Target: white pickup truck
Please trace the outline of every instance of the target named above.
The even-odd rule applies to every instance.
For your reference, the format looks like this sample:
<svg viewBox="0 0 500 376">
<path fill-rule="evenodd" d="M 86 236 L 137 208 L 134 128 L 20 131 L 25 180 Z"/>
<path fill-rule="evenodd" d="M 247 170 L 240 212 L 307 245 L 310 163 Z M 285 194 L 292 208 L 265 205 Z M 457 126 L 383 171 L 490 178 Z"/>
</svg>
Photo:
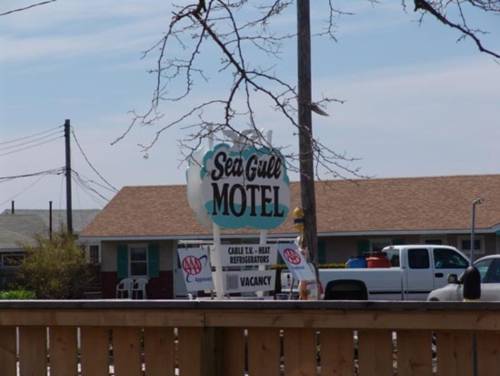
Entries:
<svg viewBox="0 0 500 376">
<path fill-rule="evenodd" d="M 446 285 L 448 274 L 460 274 L 470 265 L 467 257 L 454 247 L 449 246 L 427 245 L 412 245 L 390 246 L 382 250 L 391 263 L 392 267 L 379 268 L 319 269 L 320 282 L 324 287 L 326 300 L 425 300 L 430 291 Z"/>
</svg>

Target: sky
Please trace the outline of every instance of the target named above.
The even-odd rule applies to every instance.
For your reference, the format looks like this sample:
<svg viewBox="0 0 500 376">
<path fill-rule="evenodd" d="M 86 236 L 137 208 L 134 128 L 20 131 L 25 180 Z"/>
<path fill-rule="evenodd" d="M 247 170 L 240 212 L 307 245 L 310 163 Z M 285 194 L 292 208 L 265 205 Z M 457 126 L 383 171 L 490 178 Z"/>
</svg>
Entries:
<svg viewBox="0 0 500 376">
<path fill-rule="evenodd" d="M 355 13 L 336 20 L 336 42 L 315 36 L 312 43 L 313 99 L 329 96 L 345 100 L 344 104 L 329 104 L 327 117 L 313 116 L 314 133 L 324 144 L 358 159 L 352 167 L 360 167 L 362 175 L 374 178 L 500 173 L 500 64 L 478 50 L 469 39 L 457 43 L 458 34 L 427 17 L 421 25 L 410 7 L 404 11 L 400 1 L 388 0 L 375 5 L 365 0 L 336 1 L 338 8 Z M 177 141 L 186 135 L 186 129 L 172 129 L 164 133 L 145 158 L 138 144 L 149 143 L 158 127 L 137 127 L 115 146 L 110 144 L 126 130 L 132 119 L 130 111 L 147 111 L 154 87 L 154 77 L 147 72 L 155 65 L 155 55 L 142 59 L 142 53 L 154 44 L 166 30 L 173 10 L 171 2 L 162 0 L 59 0 L 54 3 L 0 18 L 0 177 L 19 175 L 60 168 L 64 165 L 64 142 L 61 125 L 69 118 L 77 139 L 91 165 L 113 186 L 184 184 L 186 167 Z M 0 210 L 10 208 L 10 201 L 15 200 L 17 208 L 47 208 L 50 200 L 56 208 L 65 208 L 63 175 L 44 175 L 0 182 Z M 73 208 L 102 208 L 115 193 L 89 166 L 73 139 L 72 144 L 72 164 L 83 180 L 73 181 Z M 194 93 L 185 102 L 161 104 L 167 121 L 174 118 L 198 101 L 224 95 L 226 79 L 218 73 L 220 61 L 209 44 L 202 58 L 209 82 L 198 82 Z M 264 102 L 256 101 L 259 125 L 273 132 L 274 145 L 296 150 L 297 138 L 290 126 Z M 296 41 L 284 43 L 282 55 L 272 62 L 258 54 L 252 55 L 254 66 L 272 64 L 274 73 L 294 84 L 296 77 Z M 469 22 L 490 32 L 483 39 L 492 50 L 500 51 L 500 17 L 472 11 Z M 314 32 L 324 27 L 326 0 L 313 0 L 312 5 L 312 23 Z M 39 136 L 46 144 L 20 151 L 10 141 L 53 129 Z M 272 25 L 279 31 L 295 31 L 296 15 L 293 7 Z M 2 0 L 0 13 L 30 4 L 29 0 Z M 174 55 L 183 51 L 172 49 Z"/>
</svg>

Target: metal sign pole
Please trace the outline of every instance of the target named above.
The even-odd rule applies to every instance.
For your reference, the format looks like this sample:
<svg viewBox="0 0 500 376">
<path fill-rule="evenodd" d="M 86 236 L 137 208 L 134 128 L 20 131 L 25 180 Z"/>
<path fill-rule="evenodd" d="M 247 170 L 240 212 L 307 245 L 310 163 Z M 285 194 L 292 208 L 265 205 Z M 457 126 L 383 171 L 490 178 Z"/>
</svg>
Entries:
<svg viewBox="0 0 500 376">
<path fill-rule="evenodd" d="M 215 268 L 215 276 L 214 280 L 216 295 L 216 299 L 224 299 L 224 293 L 223 278 L 222 263 L 220 249 L 221 242 L 220 227 L 216 224 L 214 222 L 212 227 L 213 233 L 213 238 L 214 244 L 213 255 L 212 253 L 213 258 L 212 263 Z M 208 139 L 209 143 L 209 149 L 212 150 L 214 146 L 214 141 L 213 134 L 210 128 L 210 135 Z"/>
<path fill-rule="evenodd" d="M 267 244 L 267 239 L 268 231 L 266 230 L 260 230 L 259 237 L 259 246 L 263 246 Z M 268 130 L 266 137 L 266 138 L 270 148 L 272 144 L 272 130 Z M 265 271 L 266 269 L 265 265 L 259 265 L 258 270 L 261 271 Z M 258 297 L 263 297 L 264 295 L 264 291 L 258 291 L 257 294 Z"/>
</svg>

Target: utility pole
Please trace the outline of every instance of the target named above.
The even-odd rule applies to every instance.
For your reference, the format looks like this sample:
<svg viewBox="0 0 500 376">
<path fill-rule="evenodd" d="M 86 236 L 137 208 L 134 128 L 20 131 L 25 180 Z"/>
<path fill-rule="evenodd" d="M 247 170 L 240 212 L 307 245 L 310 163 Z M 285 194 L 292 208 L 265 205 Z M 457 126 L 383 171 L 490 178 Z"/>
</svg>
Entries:
<svg viewBox="0 0 500 376">
<path fill-rule="evenodd" d="M 70 120 L 66 118 L 64 125 L 65 149 L 65 159 L 66 163 L 65 167 L 66 185 L 66 203 L 67 225 L 67 230 L 70 235 L 74 234 L 73 233 L 72 212 L 72 201 L 71 170 L 71 161 L 70 138 Z"/>
<path fill-rule="evenodd" d="M 316 275 L 318 262 L 317 245 L 316 206 L 315 198 L 314 175 L 314 157 L 312 145 L 312 124 L 311 105 L 312 101 L 311 76 L 311 43 L 310 20 L 310 0 L 297 0 L 297 7 L 298 61 L 298 113 L 299 135 L 299 160 L 300 176 L 301 198 L 302 208 L 304 212 L 304 238 L 305 244 L 308 250 L 308 257 L 316 267 Z"/>
</svg>

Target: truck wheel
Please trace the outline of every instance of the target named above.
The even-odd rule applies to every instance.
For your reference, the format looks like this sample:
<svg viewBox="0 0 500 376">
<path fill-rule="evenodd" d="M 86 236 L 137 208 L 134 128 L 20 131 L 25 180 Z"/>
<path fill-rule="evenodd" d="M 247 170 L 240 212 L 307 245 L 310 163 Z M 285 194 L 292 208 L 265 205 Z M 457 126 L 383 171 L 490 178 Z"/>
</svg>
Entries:
<svg viewBox="0 0 500 376">
<path fill-rule="evenodd" d="M 363 282 L 355 280 L 339 280 L 335 281 L 330 281 L 327 285 L 325 291 L 325 300 L 368 300 L 368 295 L 367 288 Z"/>
</svg>

